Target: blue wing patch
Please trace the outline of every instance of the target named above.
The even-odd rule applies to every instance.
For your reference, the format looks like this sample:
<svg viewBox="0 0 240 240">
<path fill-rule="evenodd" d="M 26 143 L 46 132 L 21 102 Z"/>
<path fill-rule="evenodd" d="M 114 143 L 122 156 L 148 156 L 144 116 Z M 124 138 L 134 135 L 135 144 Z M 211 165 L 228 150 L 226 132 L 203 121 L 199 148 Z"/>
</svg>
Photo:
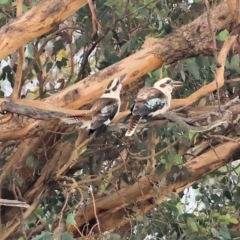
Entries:
<svg viewBox="0 0 240 240">
<path fill-rule="evenodd" d="M 109 111 L 109 107 L 108 106 L 104 106 L 101 110 L 102 115 L 103 114 L 107 114 Z"/>
<path fill-rule="evenodd" d="M 153 99 L 148 100 L 146 104 L 145 104 L 149 109 L 153 109 L 157 107 L 156 106 L 162 107 L 160 106 L 165 104 L 164 103 L 161 99 L 157 98 L 153 98 Z"/>
</svg>

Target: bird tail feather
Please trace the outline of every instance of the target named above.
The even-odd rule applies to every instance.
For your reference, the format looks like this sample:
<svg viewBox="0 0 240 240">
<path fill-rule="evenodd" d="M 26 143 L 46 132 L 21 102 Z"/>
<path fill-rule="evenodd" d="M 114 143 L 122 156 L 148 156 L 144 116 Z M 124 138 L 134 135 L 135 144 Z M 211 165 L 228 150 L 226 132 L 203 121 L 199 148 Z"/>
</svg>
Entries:
<svg viewBox="0 0 240 240">
<path fill-rule="evenodd" d="M 132 136 L 132 135 L 135 131 L 142 117 L 140 116 L 133 116 L 132 120 L 131 121 L 130 126 L 129 126 L 125 135 L 126 136 Z"/>
<path fill-rule="evenodd" d="M 88 114 L 79 114 L 75 115 L 68 115 L 61 118 L 61 121 L 65 123 L 66 124 L 76 124 L 84 122 L 87 122 L 92 120 L 92 116 Z"/>
</svg>

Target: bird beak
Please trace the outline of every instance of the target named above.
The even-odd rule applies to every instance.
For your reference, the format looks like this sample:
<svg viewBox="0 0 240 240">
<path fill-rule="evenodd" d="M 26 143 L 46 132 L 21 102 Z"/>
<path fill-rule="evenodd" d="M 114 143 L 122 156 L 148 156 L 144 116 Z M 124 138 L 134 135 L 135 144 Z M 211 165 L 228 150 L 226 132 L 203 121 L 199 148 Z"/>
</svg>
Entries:
<svg viewBox="0 0 240 240">
<path fill-rule="evenodd" d="M 180 81 L 178 81 L 172 80 L 170 84 L 174 87 L 178 87 L 183 86 L 183 83 Z"/>
<path fill-rule="evenodd" d="M 119 77 L 119 82 L 122 83 L 122 82 L 125 78 L 127 74 L 127 73 Z"/>
</svg>

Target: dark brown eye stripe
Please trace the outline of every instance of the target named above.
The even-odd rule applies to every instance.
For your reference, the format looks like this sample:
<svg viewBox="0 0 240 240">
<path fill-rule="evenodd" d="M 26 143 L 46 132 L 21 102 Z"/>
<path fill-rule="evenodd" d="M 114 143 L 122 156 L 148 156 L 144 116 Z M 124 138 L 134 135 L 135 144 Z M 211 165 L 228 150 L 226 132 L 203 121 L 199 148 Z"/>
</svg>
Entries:
<svg viewBox="0 0 240 240">
<path fill-rule="evenodd" d="M 110 89 L 113 82 L 113 81 L 114 80 L 110 81 L 108 85 L 107 84 L 107 89 Z"/>
</svg>

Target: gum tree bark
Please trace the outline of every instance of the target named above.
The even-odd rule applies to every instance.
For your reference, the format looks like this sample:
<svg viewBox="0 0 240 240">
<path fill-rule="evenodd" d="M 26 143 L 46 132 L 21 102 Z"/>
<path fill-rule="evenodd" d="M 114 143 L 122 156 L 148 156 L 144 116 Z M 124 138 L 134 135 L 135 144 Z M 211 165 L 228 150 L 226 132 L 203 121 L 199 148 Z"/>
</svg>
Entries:
<svg viewBox="0 0 240 240">
<path fill-rule="evenodd" d="M 37 6 L 33 7 L 28 11 L 20 16 L 10 23 L 6 25 L 0 29 L 0 60 L 4 59 L 8 55 L 12 53 L 25 44 L 42 35 L 48 32 L 75 12 L 86 4 L 87 4 L 87 0 L 68 0 L 54 1 L 42 0 Z"/>
</svg>

